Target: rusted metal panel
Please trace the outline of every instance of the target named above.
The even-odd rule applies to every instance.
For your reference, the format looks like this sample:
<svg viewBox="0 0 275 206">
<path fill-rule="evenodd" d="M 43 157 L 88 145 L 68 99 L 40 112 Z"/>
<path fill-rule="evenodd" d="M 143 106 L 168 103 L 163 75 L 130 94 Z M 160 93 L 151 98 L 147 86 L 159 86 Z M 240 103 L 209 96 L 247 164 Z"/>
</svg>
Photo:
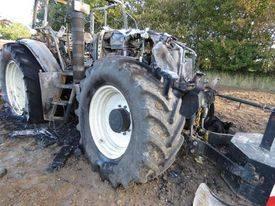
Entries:
<svg viewBox="0 0 275 206">
<path fill-rule="evenodd" d="M 44 118 L 46 120 L 50 120 L 50 114 L 52 106 L 51 102 L 59 100 L 62 90 L 63 89 L 58 88 L 57 85 L 63 82 L 64 84 L 64 79 L 63 81 L 61 74 L 60 76 L 60 72 L 41 72 L 40 71 L 39 76 L 41 91 L 41 95 L 43 108 Z"/>
</svg>

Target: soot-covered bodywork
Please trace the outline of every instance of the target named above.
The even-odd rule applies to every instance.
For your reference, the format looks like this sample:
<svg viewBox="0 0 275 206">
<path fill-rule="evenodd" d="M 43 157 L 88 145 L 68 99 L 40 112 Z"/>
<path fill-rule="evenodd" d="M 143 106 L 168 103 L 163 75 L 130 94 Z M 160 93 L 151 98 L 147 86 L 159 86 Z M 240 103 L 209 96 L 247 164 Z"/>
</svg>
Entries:
<svg viewBox="0 0 275 206">
<path fill-rule="evenodd" d="M 209 84 L 204 81 L 204 74 L 196 69 L 196 53 L 191 49 L 171 35 L 150 30 L 132 29 L 128 28 L 126 7 L 123 1 L 114 0 L 112 4 L 101 8 L 96 8 L 87 12 L 86 6 L 81 1 L 73 1 L 69 11 L 71 22 L 71 29 L 61 27 L 60 31 L 56 32 L 48 25 L 46 11 L 42 28 L 37 29 L 38 33 L 36 40 L 22 40 L 15 43 L 14 48 L 21 44 L 22 49 L 13 51 L 19 53 L 26 47 L 30 51 L 29 58 L 41 65 L 42 69 L 38 71 L 41 94 L 44 120 L 53 121 L 68 121 L 73 109 L 77 109 L 76 114 L 80 123 L 78 127 L 82 136 L 81 144 L 85 146 L 83 139 L 89 141 L 92 137 L 91 128 L 87 129 L 88 99 L 92 102 L 92 96 L 101 84 L 105 84 L 112 80 L 112 84 L 128 82 L 123 87 L 124 94 L 138 92 L 139 96 L 131 97 L 130 102 L 137 97 L 136 104 L 142 98 L 153 103 L 140 107 L 136 105 L 131 108 L 139 108 L 137 118 L 146 125 L 139 128 L 136 137 L 138 146 L 143 136 L 146 146 L 142 147 L 139 155 L 129 152 L 129 157 L 135 159 L 143 157 L 136 165 L 131 161 L 124 163 L 128 169 L 129 162 L 147 172 L 146 178 L 138 178 L 143 182 L 147 182 L 147 177 L 159 175 L 169 167 L 175 159 L 177 153 L 182 145 L 186 148 L 189 153 L 200 156 L 205 156 L 217 163 L 234 189 L 240 194 L 258 204 L 264 203 L 267 195 L 270 191 L 275 178 L 274 174 L 274 163 L 270 157 L 274 156 L 274 108 L 268 108 L 248 101 L 222 95 L 215 91 L 215 81 Z M 234 135 L 229 132 L 230 123 L 223 122 L 215 116 L 214 100 L 217 95 L 224 98 L 241 103 L 266 109 L 272 111 L 265 135 L 238 134 Z M 122 167 L 112 170 L 122 158 L 115 161 L 106 161 L 108 158 L 100 153 L 101 161 L 95 161 L 102 171 L 101 175 L 112 178 L 111 182 L 127 185 L 131 181 L 137 179 L 138 175 L 135 168 L 125 173 Z M 124 29 L 112 29 L 107 26 L 107 10 L 120 5 L 124 18 Z M 164 104 L 164 109 L 158 111 L 161 115 L 153 122 L 159 125 L 153 134 L 144 135 L 145 130 L 152 126 L 150 118 L 146 123 L 142 118 L 150 113 L 144 113 L 146 106 L 148 111 L 158 104 Z M 142 84 L 146 87 L 152 83 L 156 83 L 156 88 L 145 88 L 144 92 L 139 92 L 133 83 L 133 79 L 127 82 L 126 78 L 131 79 L 135 73 L 128 74 L 127 72 L 119 74 L 124 68 L 122 64 L 127 66 L 131 69 L 138 67 L 139 78 L 145 78 L 136 83 L 142 90 Z M 94 33 L 94 11 L 104 11 L 105 25 L 98 33 Z M 85 34 L 84 13 L 90 14 L 90 32 Z M 168 141 L 161 142 L 166 133 L 173 138 Z M 126 134 L 132 130 L 128 126 L 121 130 Z M 86 154 L 92 151 L 98 154 L 98 150 L 92 150 L 87 147 Z M 244 141 L 252 138 L 257 135 L 257 141 Z M 41 44 L 45 45 L 40 52 L 36 49 Z M 270 161 L 261 161 L 264 154 Z M 160 136 L 158 132 L 163 128 L 167 128 Z M 131 180 L 124 181 L 128 173 Z M 128 115 L 120 115 L 124 121 Z M 159 156 L 152 161 L 147 157 L 154 157 Z M 55 59 L 49 61 L 48 55 Z M 170 135 L 172 129 L 176 135 Z M 180 125 L 173 128 L 173 123 Z M 116 172 L 120 175 L 111 177 Z M 123 114 L 127 114 L 126 106 Z M 113 111 L 123 111 L 117 108 Z M 130 120 L 122 122 L 129 124 Z M 90 155 L 91 160 L 96 155 Z M 102 81 L 107 75 L 107 80 Z M 149 142 L 148 137 L 153 137 Z M 255 153 L 257 158 L 252 157 Z M 145 97 L 147 93 L 152 94 Z M 144 112 L 142 116 L 139 112 Z M 175 140 L 180 140 L 178 144 Z M 163 155 L 153 155 L 159 153 Z"/>
<path fill-rule="evenodd" d="M 181 79 L 187 82 L 192 80 L 194 77 L 194 73 L 193 69 L 195 64 L 196 53 L 172 36 L 168 34 L 160 33 L 150 30 L 129 29 L 117 30 L 113 30 L 105 27 L 105 30 L 101 31 L 96 37 L 93 48 L 92 54 L 97 54 L 93 57 L 97 59 L 102 58 L 109 54 L 114 55 L 129 56 L 135 58 L 139 61 L 153 68 L 157 68 L 164 72 L 168 73 L 175 79 Z"/>
<path fill-rule="evenodd" d="M 190 153 L 201 156 L 204 156 L 215 162 L 222 171 L 222 174 L 225 180 L 239 195 L 243 196 L 255 204 L 264 204 L 269 193 L 272 188 L 274 180 L 274 167 L 271 156 L 274 155 L 274 145 L 272 146 L 274 138 L 274 132 L 271 131 L 274 126 L 274 109 L 271 107 L 263 106 L 246 100 L 220 95 L 214 90 L 215 82 L 209 85 L 203 81 L 204 74 L 195 69 L 196 54 L 193 50 L 184 45 L 171 35 L 158 33 L 150 30 L 109 30 L 107 29 L 98 35 L 96 45 L 102 45 L 97 47 L 93 47 L 92 53 L 96 52 L 96 58 L 100 59 L 108 55 L 116 55 L 132 57 L 142 65 L 159 80 L 163 83 L 163 94 L 166 99 L 171 95 L 175 95 L 179 100 L 174 103 L 169 122 L 173 124 L 173 116 L 180 106 L 179 112 L 186 118 L 185 132 L 186 140 Z M 230 100 L 267 110 L 273 111 L 266 129 L 265 135 L 255 134 L 243 133 L 232 134 L 229 129 L 232 123 L 222 122 L 219 118 L 215 117 L 214 110 L 214 102 L 217 95 Z M 269 147 L 263 147 L 264 142 L 268 142 Z M 263 161 L 263 158 L 268 161 Z"/>
<path fill-rule="evenodd" d="M 115 30 L 108 28 L 106 28 L 98 34 L 88 48 L 93 60 L 101 59 L 109 55 L 115 55 L 132 57 L 164 84 L 163 95 L 167 98 L 171 95 L 175 95 L 179 98 L 182 98 L 182 105 L 176 105 L 174 107 L 181 106 L 181 113 L 189 119 L 193 118 L 196 112 L 203 106 L 207 112 L 214 100 L 214 94 L 203 81 L 204 74 L 196 70 L 195 66 L 197 53 L 179 41 L 174 37 L 165 33 L 160 33 L 150 30 L 129 29 Z"/>
</svg>

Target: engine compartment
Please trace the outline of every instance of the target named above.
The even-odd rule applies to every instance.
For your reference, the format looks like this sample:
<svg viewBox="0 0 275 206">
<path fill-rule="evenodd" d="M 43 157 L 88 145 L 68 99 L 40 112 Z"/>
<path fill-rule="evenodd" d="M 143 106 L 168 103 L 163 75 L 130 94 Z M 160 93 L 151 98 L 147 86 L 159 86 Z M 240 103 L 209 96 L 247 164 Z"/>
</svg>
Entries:
<svg viewBox="0 0 275 206">
<path fill-rule="evenodd" d="M 127 29 L 115 30 L 108 28 L 106 28 L 97 34 L 90 46 L 90 53 L 94 61 L 109 55 L 117 55 L 133 57 L 140 62 L 154 69 L 158 69 L 171 75 L 173 79 L 180 79 L 189 82 L 194 80 L 195 72 L 196 53 L 191 49 L 179 41 L 174 37 L 168 34 L 156 32 L 152 30 Z"/>
</svg>

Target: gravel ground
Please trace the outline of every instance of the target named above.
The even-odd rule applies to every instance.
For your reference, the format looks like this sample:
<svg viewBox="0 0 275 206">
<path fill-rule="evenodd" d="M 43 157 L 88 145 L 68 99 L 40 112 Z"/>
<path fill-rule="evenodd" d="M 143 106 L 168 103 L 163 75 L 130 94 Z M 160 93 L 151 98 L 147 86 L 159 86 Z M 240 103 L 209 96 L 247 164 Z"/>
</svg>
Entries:
<svg viewBox="0 0 275 206">
<path fill-rule="evenodd" d="M 182 205 L 187 206 L 192 205 L 195 192 L 200 183 L 205 182 L 213 191 L 227 202 L 233 205 L 250 205 L 236 196 L 226 185 L 220 176 L 219 172 L 214 165 L 206 160 L 202 164 L 198 164 L 192 156 L 186 156 L 184 150 L 180 151 L 176 162 L 160 177 L 146 184 L 138 185 L 131 185 L 126 189 L 121 188 L 113 189 L 108 182 L 102 182 L 98 174 L 92 171 L 88 162 L 83 155 L 70 157 L 65 166 L 56 172 L 50 173 L 46 171 L 55 154 L 59 151 L 62 141 L 57 144 L 44 148 L 45 144 L 40 137 L 36 138 L 25 136 L 18 138 L 9 138 L 10 132 L 22 129 L 36 127 L 23 124 L 18 120 L 8 115 L 3 106 L 0 113 L 0 168 L 6 168 L 7 172 L 0 180 L 0 205 L 101 205 Z M 245 131 L 263 131 L 269 115 L 268 113 L 246 106 L 241 106 L 218 98 L 216 106 L 218 115 L 227 121 L 232 121 L 236 130 Z M 250 99 L 261 102 L 265 104 L 271 104 L 275 105 L 275 94 L 261 92 L 223 89 L 224 93 Z M 62 136 L 61 139 L 74 139 L 78 134 L 72 123 L 58 130 L 58 134 Z"/>
</svg>

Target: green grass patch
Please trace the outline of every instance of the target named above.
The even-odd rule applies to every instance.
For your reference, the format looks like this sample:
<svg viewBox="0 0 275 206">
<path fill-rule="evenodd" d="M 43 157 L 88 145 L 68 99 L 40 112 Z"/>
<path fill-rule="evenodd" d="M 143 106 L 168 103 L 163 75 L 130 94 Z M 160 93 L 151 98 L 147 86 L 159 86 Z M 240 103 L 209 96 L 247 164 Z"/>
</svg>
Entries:
<svg viewBox="0 0 275 206">
<path fill-rule="evenodd" d="M 218 72 L 207 72 L 207 78 L 210 82 L 217 77 L 220 79 L 218 85 L 229 87 L 244 89 L 254 90 L 267 91 L 275 92 L 275 76 L 273 75 L 267 76 L 261 76 L 249 74 L 233 74 Z"/>
</svg>

